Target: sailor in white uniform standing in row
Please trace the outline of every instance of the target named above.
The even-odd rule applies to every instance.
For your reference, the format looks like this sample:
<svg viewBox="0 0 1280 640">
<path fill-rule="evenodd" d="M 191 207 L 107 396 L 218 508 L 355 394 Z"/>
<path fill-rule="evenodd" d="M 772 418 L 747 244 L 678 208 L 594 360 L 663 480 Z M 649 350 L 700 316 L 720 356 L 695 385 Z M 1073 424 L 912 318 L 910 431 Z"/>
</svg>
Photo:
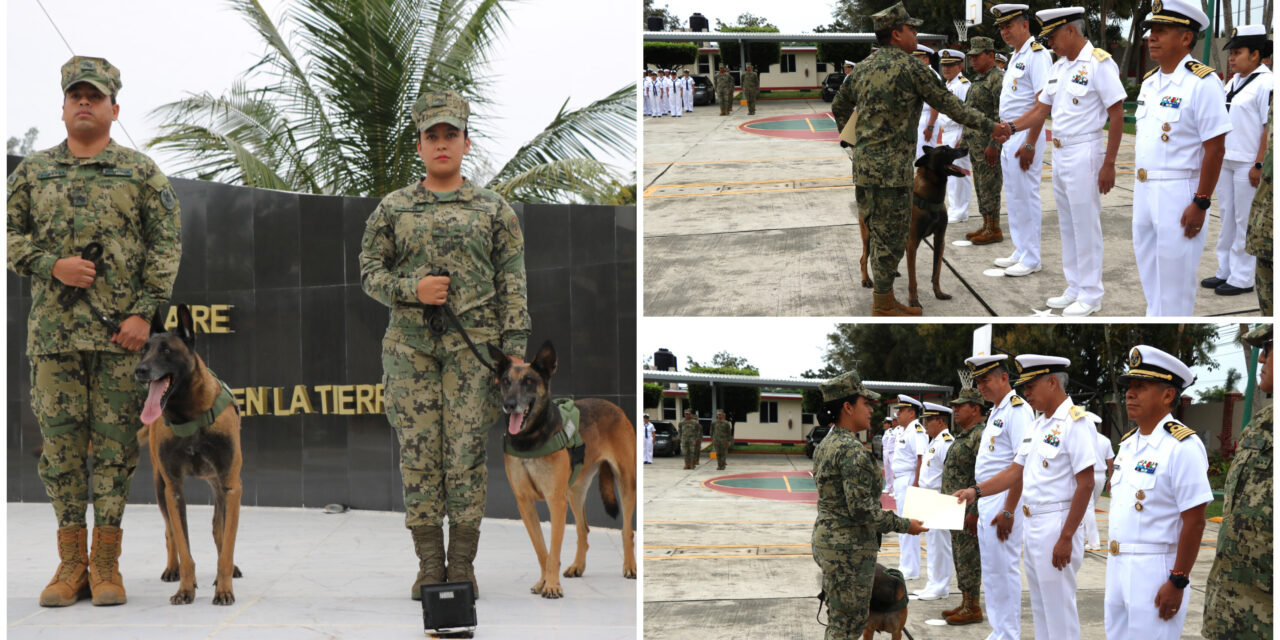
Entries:
<svg viewBox="0 0 1280 640">
<path fill-rule="evenodd" d="M 948 217 L 948 223 L 958 223 L 966 221 L 973 191 L 972 178 L 968 175 L 960 177 L 952 177 L 946 181 L 946 193 Z M 942 72 L 948 90 L 964 103 L 970 86 L 969 80 L 961 73 L 966 54 L 954 49 L 942 49 L 939 53 Z M 956 148 L 962 147 L 961 136 L 964 127 L 941 112 L 935 125 L 939 131 L 938 138 L 941 144 Z M 972 171 L 970 158 L 966 155 L 954 161 L 955 165 L 967 171 Z"/>
<path fill-rule="evenodd" d="M 923 456 L 928 444 L 927 433 L 918 418 L 922 410 L 922 403 L 908 395 L 898 395 L 899 402 L 894 407 L 897 411 L 897 423 L 902 425 L 891 462 L 894 479 L 894 496 L 897 514 L 902 515 L 906 491 L 909 486 L 917 486 Z M 900 552 L 899 569 L 906 580 L 918 579 L 920 575 L 920 535 L 898 533 Z"/>
<path fill-rule="evenodd" d="M 922 421 L 930 441 L 924 455 L 918 487 L 937 491 L 941 489 L 942 475 L 947 453 L 954 439 L 949 430 L 953 413 L 951 408 L 926 401 L 923 405 Z M 953 572 L 951 532 L 946 529 L 932 529 L 924 534 L 926 543 L 928 564 L 928 581 L 925 587 L 913 593 L 921 600 L 935 600 L 949 597 L 949 585 Z"/>
</svg>

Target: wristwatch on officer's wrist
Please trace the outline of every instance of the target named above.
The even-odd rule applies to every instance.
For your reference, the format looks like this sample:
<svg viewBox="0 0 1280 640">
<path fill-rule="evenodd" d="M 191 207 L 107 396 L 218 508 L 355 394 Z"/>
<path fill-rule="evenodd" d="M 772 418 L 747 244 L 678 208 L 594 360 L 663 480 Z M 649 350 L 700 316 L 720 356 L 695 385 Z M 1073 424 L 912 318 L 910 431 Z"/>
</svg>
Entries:
<svg viewBox="0 0 1280 640">
<path fill-rule="evenodd" d="M 1196 194 L 1193 198 L 1193 203 L 1197 206 L 1203 210 L 1207 210 L 1210 206 L 1210 200 L 1207 196 L 1203 196 L 1200 194 Z"/>
<path fill-rule="evenodd" d="M 1034 152 L 1035 148 L 1035 146 L 1031 144 L 1028 143 L 1023 145 L 1026 150 Z"/>
<path fill-rule="evenodd" d="M 1253 166 L 1254 169 L 1261 170 L 1263 167 L 1263 163 L 1261 162 L 1255 162 Z"/>
<path fill-rule="evenodd" d="M 1018 130 L 1013 122 L 1008 122 L 1008 124 L 1010 131 L 1010 135 L 1013 135 Z"/>
<path fill-rule="evenodd" d="M 975 494 L 975 499 L 982 498 L 982 493 L 980 487 L 977 483 L 969 487 L 974 490 L 976 495 Z"/>
<path fill-rule="evenodd" d="M 1000 516 L 1001 515 L 1007 519 L 1008 519 L 1012 520 L 1014 517 L 1013 513 L 1007 510 L 1003 510 L 1000 512 Z"/>
<path fill-rule="evenodd" d="M 1181 575 L 1175 572 L 1171 572 L 1169 576 L 1168 580 L 1176 589 L 1183 589 L 1187 587 L 1189 583 L 1189 579 L 1186 575 Z"/>
</svg>

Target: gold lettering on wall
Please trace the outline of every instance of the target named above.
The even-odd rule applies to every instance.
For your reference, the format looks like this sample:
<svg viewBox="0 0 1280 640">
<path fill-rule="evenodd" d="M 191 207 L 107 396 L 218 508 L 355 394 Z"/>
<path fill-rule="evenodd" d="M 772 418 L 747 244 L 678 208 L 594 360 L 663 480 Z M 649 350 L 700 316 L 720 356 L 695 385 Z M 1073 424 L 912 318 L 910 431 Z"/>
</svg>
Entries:
<svg viewBox="0 0 1280 640">
<path fill-rule="evenodd" d="M 234 305 L 216 304 L 214 305 L 188 305 L 192 315 L 193 327 L 196 333 L 213 334 L 228 334 L 233 333 L 230 327 L 230 311 Z M 177 305 L 170 305 L 165 322 L 166 329 L 171 331 L 177 327 Z"/>
<path fill-rule="evenodd" d="M 372 415 L 384 413 L 383 384 L 328 385 L 280 387 L 257 386 L 231 389 L 233 397 L 243 416 L 286 416 L 300 414 L 339 415 Z"/>
</svg>

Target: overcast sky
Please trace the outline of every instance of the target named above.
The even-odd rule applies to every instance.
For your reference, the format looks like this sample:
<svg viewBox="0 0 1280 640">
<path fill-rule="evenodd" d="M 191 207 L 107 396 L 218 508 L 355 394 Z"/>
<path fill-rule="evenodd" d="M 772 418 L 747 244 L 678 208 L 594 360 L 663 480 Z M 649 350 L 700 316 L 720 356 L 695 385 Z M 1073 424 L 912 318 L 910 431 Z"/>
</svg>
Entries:
<svg viewBox="0 0 1280 640">
<path fill-rule="evenodd" d="M 122 144 L 140 147 L 157 134 L 159 124 L 146 116 L 156 107 L 197 92 L 225 93 L 242 71 L 258 60 L 266 50 L 251 27 L 222 0 L 123 0 L 41 0 L 75 54 L 105 57 L 122 71 L 120 119 L 112 134 Z M 491 139 L 475 140 L 491 155 L 496 169 L 549 123 L 567 96 L 570 109 L 587 105 L 632 82 L 632 75 L 621 71 L 639 67 L 636 23 L 620 19 L 615 3 L 578 0 L 529 0 L 507 4 L 509 23 L 489 70 L 494 77 L 491 112 L 500 118 L 488 118 Z M 6 4 L 6 139 L 35 126 L 41 131 L 35 149 L 52 147 L 66 137 L 61 117 L 60 67 L 72 56 L 35 0 L 8 0 Z M 286 3 L 282 0 L 260 0 L 276 23 Z M 628 177 L 635 168 L 634 158 L 609 160 Z M 166 171 L 174 167 L 172 160 L 150 153 Z M 118 124 L 122 124 L 135 143 L 131 144 Z"/>
<path fill-rule="evenodd" d="M 785 33 L 810 32 L 817 26 L 833 23 L 833 5 L 822 0 L 793 3 L 780 3 L 774 0 L 654 0 L 654 9 L 666 8 L 686 25 L 689 15 L 698 12 L 707 18 L 710 30 L 715 30 L 717 19 L 727 24 L 736 24 L 738 16 L 743 13 L 749 13 L 766 19 Z M 666 27 L 671 30 L 672 25 Z"/>
</svg>

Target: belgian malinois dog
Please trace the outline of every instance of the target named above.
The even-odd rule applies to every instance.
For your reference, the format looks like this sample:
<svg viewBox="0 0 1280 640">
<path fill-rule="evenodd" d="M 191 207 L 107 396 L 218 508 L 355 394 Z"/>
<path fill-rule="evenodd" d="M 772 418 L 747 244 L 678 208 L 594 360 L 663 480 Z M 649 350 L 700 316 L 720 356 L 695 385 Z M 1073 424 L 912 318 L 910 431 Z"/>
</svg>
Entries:
<svg viewBox="0 0 1280 640">
<path fill-rule="evenodd" d="M 945 205 L 946 181 L 949 176 L 964 177 L 964 170 L 954 165 L 955 160 L 968 156 L 968 147 L 953 148 L 944 145 L 939 147 L 923 146 L 924 154 L 914 163 L 917 168 L 914 180 L 910 226 L 906 248 L 909 282 L 909 306 L 920 307 L 917 292 L 916 253 L 921 240 L 932 235 L 934 252 L 932 282 L 935 298 L 947 301 L 953 297 L 940 289 L 940 276 L 944 246 L 943 240 L 948 223 Z M 870 288 L 874 285 L 868 274 L 867 263 L 869 255 L 869 231 L 864 219 L 860 219 L 862 254 L 860 261 L 863 288 Z"/>
<path fill-rule="evenodd" d="M 877 632 L 886 632 L 891 634 L 892 640 L 900 640 L 908 617 L 908 606 L 894 611 L 887 611 L 907 596 L 905 583 L 887 573 L 882 565 L 877 563 L 869 607 L 869 618 L 863 634 L 863 640 L 872 640 Z"/>
<path fill-rule="evenodd" d="M 619 509 L 614 487 L 621 489 L 623 522 L 624 578 L 636 578 L 632 516 L 636 500 L 636 431 L 620 407 L 601 399 L 583 399 L 573 402 L 579 412 L 579 430 L 585 446 L 580 473 L 570 485 L 573 463 L 569 449 L 560 449 L 543 457 L 531 458 L 504 454 L 505 470 L 523 522 L 533 544 L 542 573 L 530 591 L 546 598 L 559 598 L 563 595 L 559 577 L 561 548 L 566 518 L 566 504 L 572 509 L 577 529 L 577 551 L 574 562 L 564 571 L 564 577 L 579 577 L 584 573 L 588 528 L 583 504 L 595 476 L 599 474 L 599 488 L 607 514 L 616 519 Z M 492 346 L 488 347 L 496 367 L 503 411 L 508 421 L 507 435 L 512 447 L 522 451 L 533 451 L 567 426 L 551 400 L 550 381 L 558 366 L 555 349 L 550 341 L 544 343 L 531 363 L 514 361 Z M 545 544 L 534 501 L 547 501 L 550 516 L 551 542 L 549 549 Z"/>
<path fill-rule="evenodd" d="M 213 535 L 218 557 L 213 605 L 234 604 L 232 579 L 243 575 L 233 561 L 242 490 L 241 469 L 240 416 L 234 400 L 211 418 L 211 423 L 184 437 L 177 435 L 171 425 L 183 425 L 211 412 L 222 393 L 222 385 L 208 370 L 194 348 L 195 338 L 191 314 L 186 305 L 179 305 L 176 331 L 166 331 L 161 309 L 152 318 L 150 334 L 134 376 L 150 388 L 141 417 L 144 426 L 138 440 L 148 440 L 158 501 L 166 526 L 167 563 L 161 579 L 166 582 L 179 581 L 179 589 L 170 599 L 171 604 L 188 604 L 194 600 L 196 586 L 194 562 L 190 552 L 183 481 L 186 476 L 206 478 L 214 493 Z"/>
</svg>

